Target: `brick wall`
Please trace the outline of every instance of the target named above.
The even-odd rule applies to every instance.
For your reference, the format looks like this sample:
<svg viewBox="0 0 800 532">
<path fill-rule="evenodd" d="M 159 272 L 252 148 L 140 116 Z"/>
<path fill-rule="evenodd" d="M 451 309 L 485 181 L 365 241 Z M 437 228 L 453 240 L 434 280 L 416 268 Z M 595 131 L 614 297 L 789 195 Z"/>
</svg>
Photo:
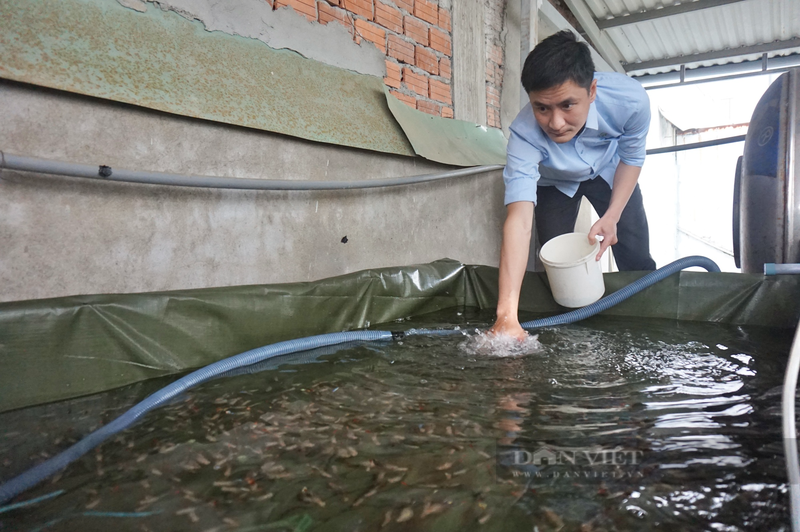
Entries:
<svg viewBox="0 0 800 532">
<path fill-rule="evenodd" d="M 310 20 L 321 24 L 338 23 L 346 27 L 358 44 L 365 40 L 375 44 L 386 56 L 387 76 L 383 79 L 391 93 L 408 105 L 424 112 L 449 118 L 453 117 L 451 74 L 452 49 L 451 2 L 444 0 L 264 0 L 275 9 L 289 6 Z M 485 59 L 486 71 L 485 84 L 487 108 L 487 126 L 500 128 L 500 96 L 504 73 L 503 22 L 506 0 L 484 0 L 484 32 L 486 55 Z"/>
<path fill-rule="evenodd" d="M 426 113 L 453 118 L 451 75 L 452 43 L 450 2 L 434 0 L 264 0 L 276 9 L 288 6 L 311 21 L 323 24 L 338 23 L 347 28 L 357 43 L 366 40 L 375 44 L 386 56 L 387 75 L 384 82 L 395 96 L 408 105 Z"/>
</svg>

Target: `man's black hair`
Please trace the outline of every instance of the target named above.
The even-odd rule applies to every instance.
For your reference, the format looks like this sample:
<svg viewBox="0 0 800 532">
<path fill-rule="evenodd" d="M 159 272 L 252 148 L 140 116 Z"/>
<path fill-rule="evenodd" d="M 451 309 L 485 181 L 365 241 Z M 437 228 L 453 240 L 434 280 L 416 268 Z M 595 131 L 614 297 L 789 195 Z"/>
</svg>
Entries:
<svg viewBox="0 0 800 532">
<path fill-rule="evenodd" d="M 525 61 L 521 77 L 524 90 L 529 94 L 533 91 L 546 90 L 563 84 L 570 80 L 579 86 L 589 90 L 592 82 L 595 69 L 589 48 L 586 43 L 578 41 L 575 35 L 570 30 L 565 30 L 556 33 L 544 39 L 530 52 Z"/>
</svg>

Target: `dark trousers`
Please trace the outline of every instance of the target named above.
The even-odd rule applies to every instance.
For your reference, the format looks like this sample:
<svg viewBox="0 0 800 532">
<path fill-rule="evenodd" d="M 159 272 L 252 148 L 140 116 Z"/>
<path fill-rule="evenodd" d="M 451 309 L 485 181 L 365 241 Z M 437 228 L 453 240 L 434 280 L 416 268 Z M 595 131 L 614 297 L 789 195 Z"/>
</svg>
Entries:
<svg viewBox="0 0 800 532">
<path fill-rule="evenodd" d="M 607 212 L 611 196 L 611 188 L 604 179 L 599 177 L 581 183 L 576 194 L 571 198 L 561 192 L 555 186 L 538 186 L 537 191 L 538 200 L 535 209 L 535 222 L 540 245 L 559 235 L 573 232 L 582 196 L 586 197 L 601 217 Z M 639 185 L 637 184 L 617 224 L 617 233 L 618 243 L 612 246 L 616 262 L 620 271 L 654 270 L 656 266 L 649 252 L 649 230 Z"/>
</svg>

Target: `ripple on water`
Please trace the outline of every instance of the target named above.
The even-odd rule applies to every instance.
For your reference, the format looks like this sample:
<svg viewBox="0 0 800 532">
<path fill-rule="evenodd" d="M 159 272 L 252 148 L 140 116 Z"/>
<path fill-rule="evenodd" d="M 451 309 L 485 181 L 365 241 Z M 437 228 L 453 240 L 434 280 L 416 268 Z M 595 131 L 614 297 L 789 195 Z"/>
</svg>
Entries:
<svg viewBox="0 0 800 532">
<path fill-rule="evenodd" d="M 469 355 L 476 356 L 485 356 L 502 358 L 507 357 L 515 357 L 543 352 L 542 344 L 538 340 L 538 335 L 528 335 L 524 340 L 520 341 L 509 336 L 501 336 L 478 331 L 476 335 L 470 336 L 463 342 L 459 346 L 462 351 Z"/>
</svg>

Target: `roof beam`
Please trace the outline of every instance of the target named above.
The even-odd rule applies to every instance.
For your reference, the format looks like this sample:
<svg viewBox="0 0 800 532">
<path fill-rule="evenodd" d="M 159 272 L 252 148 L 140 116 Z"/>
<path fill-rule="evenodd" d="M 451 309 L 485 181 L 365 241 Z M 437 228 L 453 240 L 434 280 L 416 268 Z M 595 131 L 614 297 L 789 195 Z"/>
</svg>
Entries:
<svg viewBox="0 0 800 532">
<path fill-rule="evenodd" d="M 553 26 L 558 31 L 567 29 L 573 33 L 582 42 L 586 42 L 589 47 L 596 70 L 603 71 L 613 71 L 613 69 L 597 51 L 591 43 L 587 42 L 585 38 L 563 17 L 551 2 L 544 0 L 539 7 L 538 14 L 540 21 Z"/>
<path fill-rule="evenodd" d="M 656 89 L 734 79 L 759 75 L 781 73 L 794 68 L 800 67 L 800 54 L 793 54 L 785 56 L 778 56 L 768 59 L 766 69 L 763 68 L 763 59 L 703 67 L 685 70 L 685 79 L 680 82 L 678 77 L 679 73 L 675 71 L 657 74 L 646 74 L 631 77 L 641 83 L 647 89 Z"/>
<path fill-rule="evenodd" d="M 598 52 L 615 71 L 624 73 L 625 71 L 622 65 L 622 58 L 615 46 L 608 36 L 597 26 L 592 13 L 586 4 L 584 0 L 564 0 L 568 7 L 588 36 L 590 41 Z"/>
<path fill-rule="evenodd" d="M 787 49 L 800 48 L 800 38 L 794 38 L 786 41 L 778 41 L 762 44 L 708 52 L 690 55 L 653 60 L 625 64 L 624 68 L 626 72 L 638 71 L 669 66 L 685 65 L 691 63 L 706 61 L 751 54 L 763 53 Z"/>
<path fill-rule="evenodd" d="M 627 15 L 619 16 L 609 19 L 597 20 L 597 26 L 602 30 L 619 26 L 633 24 L 641 22 L 709 8 L 740 2 L 745 0 L 696 0 L 662 8 Z"/>
</svg>

